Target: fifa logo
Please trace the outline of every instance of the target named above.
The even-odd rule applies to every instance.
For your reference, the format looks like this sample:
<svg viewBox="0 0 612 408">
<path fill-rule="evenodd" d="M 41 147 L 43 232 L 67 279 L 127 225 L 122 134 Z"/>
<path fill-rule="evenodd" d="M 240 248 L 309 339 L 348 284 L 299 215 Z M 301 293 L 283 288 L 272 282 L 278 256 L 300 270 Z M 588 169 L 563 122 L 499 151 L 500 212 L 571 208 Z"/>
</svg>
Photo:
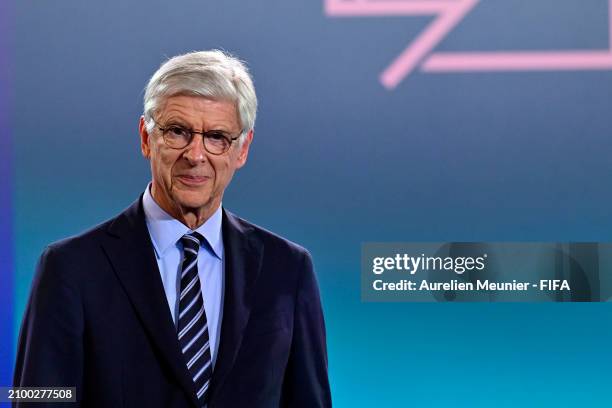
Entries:
<svg viewBox="0 0 612 408">
<path fill-rule="evenodd" d="M 388 89 L 393 89 L 412 72 L 417 69 L 426 72 L 474 72 L 515 71 L 612 70 L 612 49 L 594 50 L 486 52 L 434 52 L 435 47 L 476 7 L 480 0 L 324 0 L 326 15 L 332 17 L 401 16 L 435 16 L 432 22 L 384 69 L 379 78 L 382 85 Z M 608 29 L 612 39 L 612 0 L 608 2 Z"/>
</svg>

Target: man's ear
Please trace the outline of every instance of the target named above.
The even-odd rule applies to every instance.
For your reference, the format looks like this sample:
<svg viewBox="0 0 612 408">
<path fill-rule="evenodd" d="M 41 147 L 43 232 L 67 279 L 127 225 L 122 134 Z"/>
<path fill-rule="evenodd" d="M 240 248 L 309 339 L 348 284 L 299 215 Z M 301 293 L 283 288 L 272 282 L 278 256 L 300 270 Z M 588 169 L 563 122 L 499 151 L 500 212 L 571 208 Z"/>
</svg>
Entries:
<svg viewBox="0 0 612 408">
<path fill-rule="evenodd" d="M 249 147 L 252 142 L 254 134 L 254 130 L 252 128 L 245 137 L 245 139 L 240 147 L 240 151 L 238 157 L 236 169 L 243 167 L 247 160 L 249 151 Z"/>
<path fill-rule="evenodd" d="M 139 131 L 141 143 L 141 152 L 145 158 L 150 159 L 151 150 L 150 141 L 150 136 L 147 130 L 145 121 L 144 116 L 141 116 L 139 122 Z"/>
</svg>

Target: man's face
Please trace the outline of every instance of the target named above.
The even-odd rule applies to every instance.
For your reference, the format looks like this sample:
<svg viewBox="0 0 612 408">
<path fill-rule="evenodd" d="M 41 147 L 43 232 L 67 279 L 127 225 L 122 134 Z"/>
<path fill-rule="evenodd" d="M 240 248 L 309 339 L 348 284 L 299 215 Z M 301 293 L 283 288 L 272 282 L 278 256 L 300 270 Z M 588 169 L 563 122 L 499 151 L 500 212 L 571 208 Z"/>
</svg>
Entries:
<svg viewBox="0 0 612 408">
<path fill-rule="evenodd" d="M 189 145 L 181 149 L 169 148 L 164 141 L 162 133 L 157 126 L 179 125 L 190 130 L 201 131 L 219 130 L 236 137 L 241 130 L 235 105 L 230 101 L 214 100 L 196 96 L 174 96 L 168 98 L 155 118 L 156 128 L 149 134 L 146 129 L 143 117 L 140 122 L 141 149 L 144 156 L 150 159 L 153 185 L 153 196 L 161 207 L 175 217 L 187 211 L 198 213 L 204 212 L 207 219 L 220 205 L 224 191 L 236 170 L 244 165 L 247 159 L 249 146 L 252 139 L 252 131 L 249 132 L 241 147 L 236 140 L 225 154 L 213 155 L 205 150 L 202 135 L 195 134 Z"/>
</svg>

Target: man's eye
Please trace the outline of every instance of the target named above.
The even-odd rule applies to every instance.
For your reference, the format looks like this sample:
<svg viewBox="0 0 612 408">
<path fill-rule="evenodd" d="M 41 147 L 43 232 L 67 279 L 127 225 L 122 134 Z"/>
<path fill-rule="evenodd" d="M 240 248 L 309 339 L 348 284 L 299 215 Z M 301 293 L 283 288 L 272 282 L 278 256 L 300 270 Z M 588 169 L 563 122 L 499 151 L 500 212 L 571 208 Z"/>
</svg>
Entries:
<svg viewBox="0 0 612 408">
<path fill-rule="evenodd" d="M 173 136 L 180 137 L 185 137 L 188 133 L 186 129 L 176 126 L 172 126 L 168 128 L 168 132 Z"/>
<path fill-rule="evenodd" d="M 223 133 L 217 132 L 212 132 L 207 134 L 208 138 L 209 138 L 214 141 L 222 141 L 227 139 L 225 135 Z"/>
</svg>

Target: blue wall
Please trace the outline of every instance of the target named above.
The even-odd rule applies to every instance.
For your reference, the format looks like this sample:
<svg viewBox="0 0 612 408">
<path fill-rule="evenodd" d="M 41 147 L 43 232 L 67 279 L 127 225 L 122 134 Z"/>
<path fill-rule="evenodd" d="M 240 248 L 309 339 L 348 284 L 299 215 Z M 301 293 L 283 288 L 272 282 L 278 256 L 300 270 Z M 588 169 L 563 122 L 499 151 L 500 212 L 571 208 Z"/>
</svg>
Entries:
<svg viewBox="0 0 612 408">
<path fill-rule="evenodd" d="M 193 50 L 223 48 L 247 60 L 251 68 L 261 102 L 249 164 L 237 174 L 223 201 L 228 209 L 310 248 L 315 260 L 327 319 L 330 374 L 336 407 L 462 406 L 471 407 L 610 406 L 612 326 L 610 304 L 377 304 L 360 303 L 360 245 L 367 241 L 611 241 L 612 163 L 612 69 L 551 70 L 515 72 L 432 73 L 416 68 L 393 89 L 382 87 L 378 75 L 431 23 L 436 16 L 328 16 L 322 1 L 122 1 L 88 2 L 69 0 L 46 2 L 27 0 L 0 5 L 0 17 L 12 6 L 11 49 L 1 48 L 13 67 L 10 86 L 1 90 L 5 101 L 13 89 L 10 136 L 2 125 L 2 162 L 2 191 L 13 191 L 2 212 L 2 286 L 4 295 L 0 316 L 12 316 L 11 332 L 3 331 L 0 374 L 12 370 L 13 348 L 37 258 L 47 243 L 78 232 L 117 213 L 137 198 L 149 179 L 148 163 L 140 156 L 137 124 L 145 81 L 166 57 Z M 434 48 L 433 52 L 537 50 L 607 50 L 609 46 L 608 1 L 548 0 L 491 0 L 478 3 Z"/>
</svg>

